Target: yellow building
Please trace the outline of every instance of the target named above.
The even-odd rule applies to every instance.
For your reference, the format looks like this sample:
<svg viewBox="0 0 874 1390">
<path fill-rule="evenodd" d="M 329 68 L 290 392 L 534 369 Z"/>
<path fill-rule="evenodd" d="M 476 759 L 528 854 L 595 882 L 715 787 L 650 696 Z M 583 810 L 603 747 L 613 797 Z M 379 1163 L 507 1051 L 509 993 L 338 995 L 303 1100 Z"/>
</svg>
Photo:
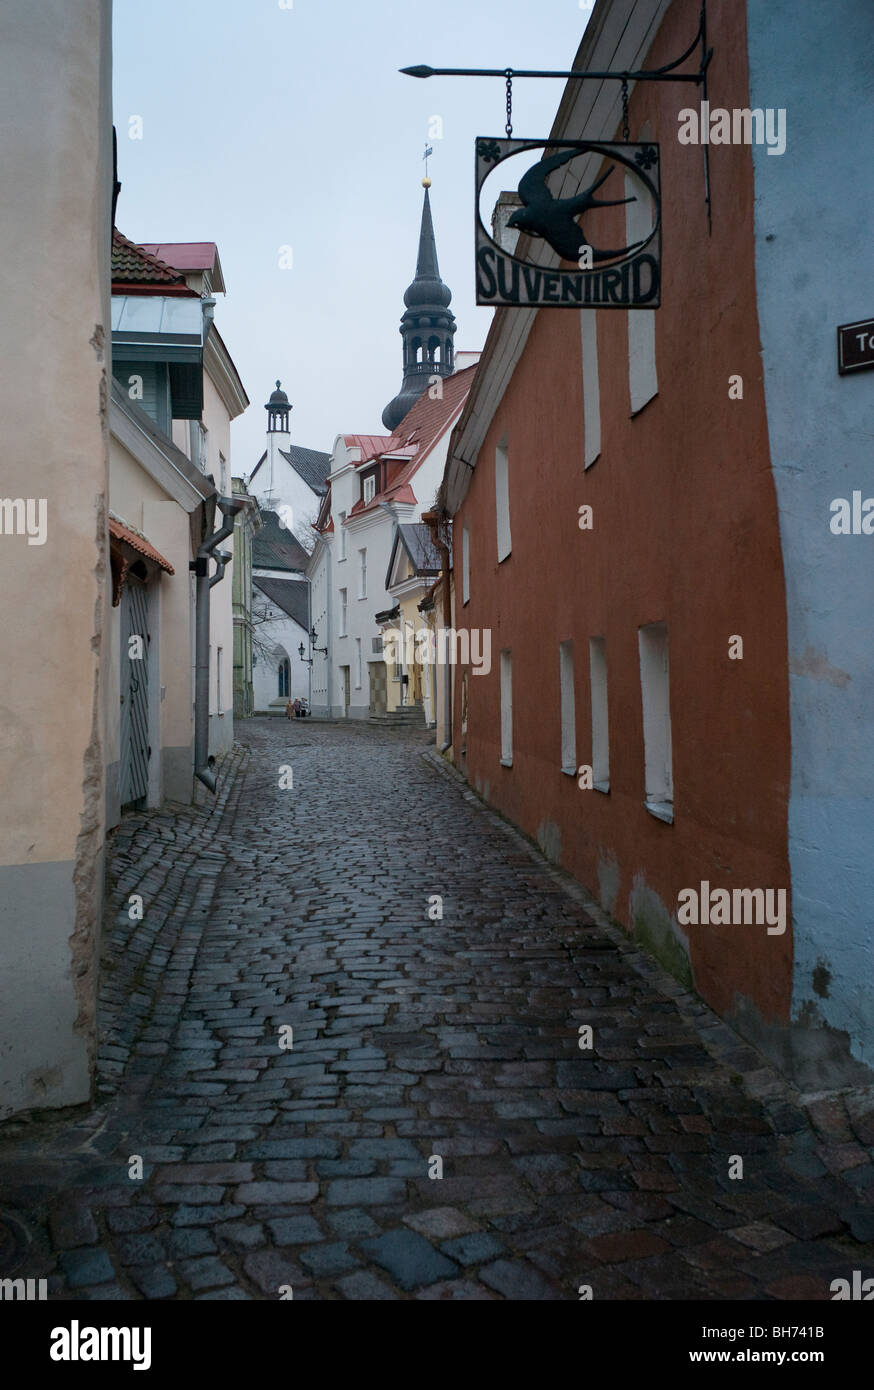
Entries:
<svg viewBox="0 0 874 1390">
<path fill-rule="evenodd" d="M 395 607 L 376 615 L 382 633 L 387 677 L 386 708 L 389 713 L 403 707 L 420 710 L 428 727 L 435 726 L 437 703 L 433 604 L 427 604 L 431 589 L 440 573 L 440 560 L 432 542 L 429 527 L 422 522 L 396 524 L 386 577 L 386 590 L 395 600 Z"/>
</svg>

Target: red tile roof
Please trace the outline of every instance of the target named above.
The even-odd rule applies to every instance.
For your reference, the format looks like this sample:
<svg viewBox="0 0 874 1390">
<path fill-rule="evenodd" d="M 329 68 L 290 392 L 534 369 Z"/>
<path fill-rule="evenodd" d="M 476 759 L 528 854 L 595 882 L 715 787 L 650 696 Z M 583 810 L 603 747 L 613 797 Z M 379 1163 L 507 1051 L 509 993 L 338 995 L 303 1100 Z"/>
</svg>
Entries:
<svg viewBox="0 0 874 1390">
<path fill-rule="evenodd" d="M 460 411 L 472 384 L 477 364 L 473 365 L 442 379 L 442 396 L 435 400 L 425 391 L 398 427 L 381 454 L 415 451 L 407 463 L 403 464 L 390 485 L 365 505 L 360 498 L 348 514 L 355 515 L 375 509 L 379 501 L 416 502 L 411 481 L 425 459 Z"/>
<path fill-rule="evenodd" d="M 185 243 L 152 243 L 144 244 L 144 249 L 155 257 L 159 257 L 179 271 L 212 271 L 218 251 L 215 242 L 187 242 Z"/>
<path fill-rule="evenodd" d="M 349 447 L 358 447 L 361 452 L 361 464 L 381 455 L 386 452 L 392 440 L 392 436 L 379 436 L 356 434 L 343 435 L 345 444 Z"/>
<path fill-rule="evenodd" d="M 110 535 L 117 540 L 124 542 L 137 551 L 157 564 L 170 575 L 176 574 L 174 568 L 142 534 L 120 520 L 114 514 L 110 513 L 109 522 Z"/>
<path fill-rule="evenodd" d="M 399 425 L 392 436 L 391 447 L 383 452 L 402 449 L 414 444 L 418 446 L 416 457 L 417 461 L 430 449 L 442 433 L 446 423 L 463 403 L 472 383 L 476 364 L 442 378 L 442 396 L 433 401 L 427 389 Z"/>
<path fill-rule="evenodd" d="M 144 243 L 145 249 L 185 275 L 210 273 L 212 290 L 222 293 L 227 292 L 216 244 L 211 241 L 201 242 L 167 243 Z"/>
<path fill-rule="evenodd" d="M 112 279 L 113 283 L 177 286 L 187 291 L 184 276 L 141 246 L 136 245 L 114 228 L 112 247 Z"/>
</svg>

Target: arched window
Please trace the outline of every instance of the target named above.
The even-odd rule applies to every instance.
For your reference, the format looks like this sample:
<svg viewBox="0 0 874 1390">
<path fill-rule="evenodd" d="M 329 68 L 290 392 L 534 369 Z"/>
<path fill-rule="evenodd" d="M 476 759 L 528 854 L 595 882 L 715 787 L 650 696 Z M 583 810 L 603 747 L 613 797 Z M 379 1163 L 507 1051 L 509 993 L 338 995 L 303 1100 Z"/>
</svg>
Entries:
<svg viewBox="0 0 874 1390">
<path fill-rule="evenodd" d="M 278 694 L 279 698 L 289 698 L 290 694 L 290 662 L 287 656 L 280 661 L 278 671 Z"/>
</svg>

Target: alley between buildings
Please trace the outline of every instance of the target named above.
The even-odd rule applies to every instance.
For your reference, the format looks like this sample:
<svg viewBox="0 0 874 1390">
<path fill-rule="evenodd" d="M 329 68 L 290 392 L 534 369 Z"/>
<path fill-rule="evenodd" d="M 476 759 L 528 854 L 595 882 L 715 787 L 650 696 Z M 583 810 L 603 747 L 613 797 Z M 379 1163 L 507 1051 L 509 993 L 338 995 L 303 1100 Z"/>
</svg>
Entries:
<svg viewBox="0 0 874 1390">
<path fill-rule="evenodd" d="M 102 967 L 98 1108 L 8 1122 L 0 1131 L 0 1204 L 6 1220 L 5 1273 L 47 1278 L 50 1298 L 332 1298 L 578 1299 L 815 1299 L 831 1298 L 830 1283 L 874 1261 L 874 1218 L 870 1205 L 874 1101 L 860 1092 L 821 1098 L 803 1108 L 757 1054 L 587 906 L 585 895 L 440 764 L 425 732 L 256 718 L 243 724 L 214 803 L 126 817 L 109 842 L 110 897 Z"/>
</svg>

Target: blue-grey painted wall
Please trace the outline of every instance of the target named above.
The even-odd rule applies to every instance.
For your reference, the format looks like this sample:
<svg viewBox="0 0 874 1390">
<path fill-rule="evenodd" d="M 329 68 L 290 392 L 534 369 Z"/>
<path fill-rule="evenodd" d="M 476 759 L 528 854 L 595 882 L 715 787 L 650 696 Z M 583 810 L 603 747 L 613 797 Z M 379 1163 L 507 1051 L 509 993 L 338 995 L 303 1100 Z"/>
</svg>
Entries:
<svg viewBox="0 0 874 1390">
<path fill-rule="evenodd" d="M 874 1064 L 874 536 L 832 536 L 829 503 L 858 489 L 874 498 L 874 371 L 839 378 L 836 362 L 836 325 L 874 315 L 874 4 L 864 0 L 747 0 L 751 106 L 787 108 L 787 150 L 781 157 L 754 145 L 756 268 L 770 446 L 779 503 L 788 613 L 792 754 L 789 843 L 794 915 L 795 965 L 792 1018 L 847 1034 L 852 1057 Z"/>
</svg>

